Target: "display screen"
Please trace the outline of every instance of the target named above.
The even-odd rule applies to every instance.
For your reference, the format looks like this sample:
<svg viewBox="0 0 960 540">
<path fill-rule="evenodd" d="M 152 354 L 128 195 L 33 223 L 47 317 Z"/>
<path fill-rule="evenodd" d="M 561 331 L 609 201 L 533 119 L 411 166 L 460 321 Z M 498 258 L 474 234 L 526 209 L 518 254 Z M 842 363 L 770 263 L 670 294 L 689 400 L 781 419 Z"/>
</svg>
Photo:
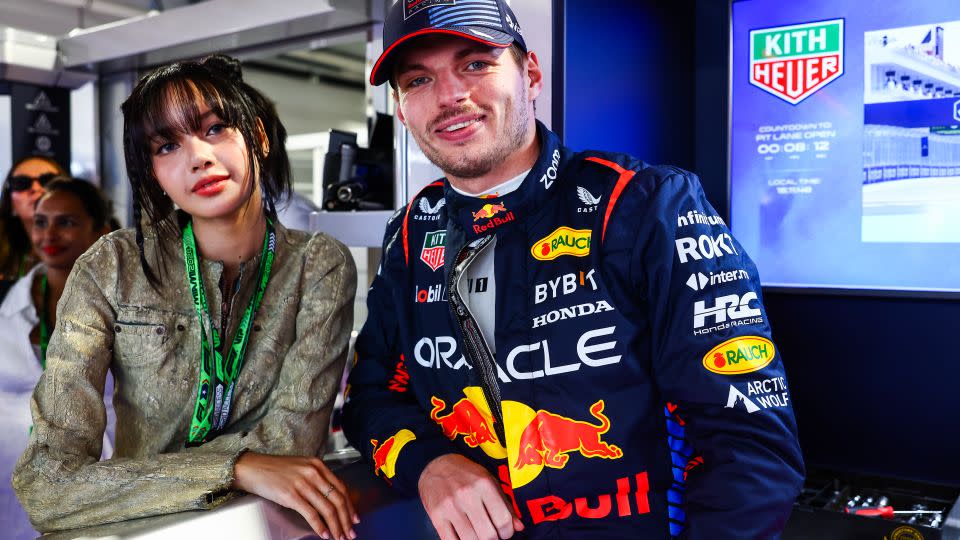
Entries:
<svg viewBox="0 0 960 540">
<path fill-rule="evenodd" d="M 960 293 L 960 0 L 905 2 L 850 0 L 809 0 L 793 3 L 776 0 L 741 0 L 732 4 L 730 206 L 732 231 L 757 263 L 764 286 Z"/>
</svg>

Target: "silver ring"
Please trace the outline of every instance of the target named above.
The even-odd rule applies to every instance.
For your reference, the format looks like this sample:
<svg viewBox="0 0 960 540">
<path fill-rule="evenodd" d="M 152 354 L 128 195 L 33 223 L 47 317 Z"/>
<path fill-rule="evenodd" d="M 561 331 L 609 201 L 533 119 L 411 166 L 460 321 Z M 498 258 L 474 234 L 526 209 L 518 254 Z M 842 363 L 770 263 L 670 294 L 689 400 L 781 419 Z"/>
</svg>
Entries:
<svg viewBox="0 0 960 540">
<path fill-rule="evenodd" d="M 322 493 L 325 498 L 329 498 L 329 494 L 334 490 L 334 486 L 332 485 L 330 485 L 327 490 Z"/>
</svg>

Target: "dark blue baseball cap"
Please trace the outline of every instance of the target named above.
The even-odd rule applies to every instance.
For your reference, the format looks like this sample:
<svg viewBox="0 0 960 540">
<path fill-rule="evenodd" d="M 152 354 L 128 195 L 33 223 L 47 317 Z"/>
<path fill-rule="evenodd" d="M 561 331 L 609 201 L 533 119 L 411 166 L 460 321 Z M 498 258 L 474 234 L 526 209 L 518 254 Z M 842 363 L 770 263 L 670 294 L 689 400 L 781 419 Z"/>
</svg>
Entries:
<svg viewBox="0 0 960 540">
<path fill-rule="evenodd" d="M 387 81 L 391 77 L 393 56 L 398 46 L 415 37 L 431 34 L 448 34 L 466 38 L 495 47 L 504 48 L 516 42 L 523 51 L 527 50 L 517 19 L 507 4 L 501 0 L 397 0 L 389 10 L 383 28 L 383 41 L 384 51 L 374 65 L 370 79 L 372 85 L 377 86 Z"/>
</svg>

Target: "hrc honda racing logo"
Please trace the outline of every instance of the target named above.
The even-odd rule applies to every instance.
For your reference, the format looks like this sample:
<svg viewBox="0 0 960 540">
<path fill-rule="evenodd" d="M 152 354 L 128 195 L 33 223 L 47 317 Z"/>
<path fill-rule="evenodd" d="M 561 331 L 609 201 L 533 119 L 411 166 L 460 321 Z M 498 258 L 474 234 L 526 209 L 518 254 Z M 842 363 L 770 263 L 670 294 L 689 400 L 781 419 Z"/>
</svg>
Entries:
<svg viewBox="0 0 960 540">
<path fill-rule="evenodd" d="M 751 302 L 759 302 L 757 294 L 751 291 L 741 296 L 734 294 L 718 297 L 714 301 L 714 306 L 706 307 L 706 301 L 696 301 L 694 305 L 693 323 L 694 329 L 694 335 L 704 335 L 717 331 L 744 325 L 764 323 L 761 310 L 751 306 Z M 711 318 L 716 325 L 706 328 L 707 323 Z"/>
<path fill-rule="evenodd" d="M 842 75 L 844 66 L 844 18 L 825 21 L 759 29 L 750 31 L 750 84 L 794 105 L 799 103 Z"/>
</svg>

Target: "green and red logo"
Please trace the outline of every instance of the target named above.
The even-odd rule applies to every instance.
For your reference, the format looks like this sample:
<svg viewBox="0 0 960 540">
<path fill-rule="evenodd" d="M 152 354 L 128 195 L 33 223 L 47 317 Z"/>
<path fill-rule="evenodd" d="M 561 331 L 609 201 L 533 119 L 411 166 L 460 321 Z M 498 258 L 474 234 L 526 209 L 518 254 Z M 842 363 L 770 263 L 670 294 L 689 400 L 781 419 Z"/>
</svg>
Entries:
<svg viewBox="0 0 960 540">
<path fill-rule="evenodd" d="M 424 240 L 424 244 L 419 258 L 429 267 L 434 271 L 444 265 L 445 255 L 445 242 L 446 230 L 442 230 L 427 233 Z"/>
<path fill-rule="evenodd" d="M 792 104 L 797 104 L 843 74 L 844 58 L 844 19 L 824 21 L 760 29 L 750 31 L 750 83 Z"/>
</svg>

